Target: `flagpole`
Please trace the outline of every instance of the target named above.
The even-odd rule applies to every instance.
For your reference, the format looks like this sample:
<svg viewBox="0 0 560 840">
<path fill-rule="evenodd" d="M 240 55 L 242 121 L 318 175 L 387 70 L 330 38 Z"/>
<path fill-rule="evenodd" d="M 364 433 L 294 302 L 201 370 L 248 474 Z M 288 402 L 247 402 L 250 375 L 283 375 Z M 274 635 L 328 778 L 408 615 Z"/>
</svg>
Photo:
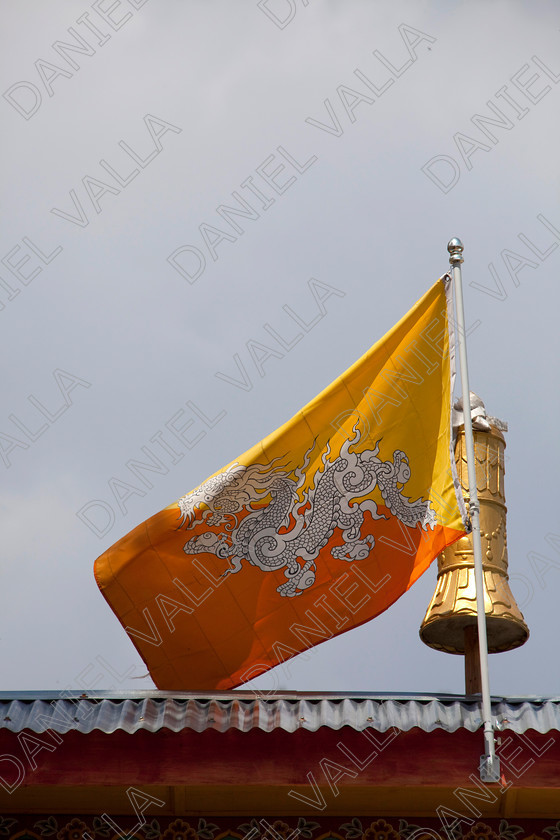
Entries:
<svg viewBox="0 0 560 840">
<path fill-rule="evenodd" d="M 496 755 L 493 723 L 492 722 L 488 664 L 488 652 L 484 597 L 484 589 L 480 521 L 480 506 L 478 500 L 469 386 L 461 269 L 463 245 L 460 239 L 452 238 L 448 244 L 449 259 L 454 283 L 456 316 L 462 389 L 463 413 L 468 474 L 469 494 L 469 512 L 471 518 L 476 590 L 478 636 L 479 640 L 482 700 L 482 714 L 484 725 L 485 755 L 481 757 L 480 768 L 480 779 L 485 782 L 497 782 L 500 778 L 499 759 Z"/>
</svg>

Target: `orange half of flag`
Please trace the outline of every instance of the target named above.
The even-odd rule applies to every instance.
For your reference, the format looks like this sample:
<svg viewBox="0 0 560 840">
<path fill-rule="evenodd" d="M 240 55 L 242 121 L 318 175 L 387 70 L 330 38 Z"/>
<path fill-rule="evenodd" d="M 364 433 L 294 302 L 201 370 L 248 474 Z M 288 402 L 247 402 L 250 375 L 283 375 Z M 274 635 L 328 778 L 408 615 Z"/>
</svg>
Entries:
<svg viewBox="0 0 560 840">
<path fill-rule="evenodd" d="M 311 647 L 374 618 L 406 592 L 443 548 L 463 536 L 466 515 L 451 449 L 451 409 L 454 353 L 449 280 L 439 280 L 386 336 L 287 423 L 190 492 L 128 533 L 95 561 L 96 582 L 144 660 L 158 689 L 201 691 L 233 688 Z"/>
</svg>

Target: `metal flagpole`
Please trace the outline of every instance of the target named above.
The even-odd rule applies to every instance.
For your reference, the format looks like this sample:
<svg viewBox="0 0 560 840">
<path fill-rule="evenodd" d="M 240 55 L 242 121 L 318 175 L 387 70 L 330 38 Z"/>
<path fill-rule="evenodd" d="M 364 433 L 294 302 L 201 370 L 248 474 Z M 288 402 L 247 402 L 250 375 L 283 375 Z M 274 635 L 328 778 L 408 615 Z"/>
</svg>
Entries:
<svg viewBox="0 0 560 840">
<path fill-rule="evenodd" d="M 471 517 L 476 589 L 478 636 L 479 640 L 482 698 L 482 714 L 484 725 L 485 755 L 481 756 L 480 769 L 480 779 L 485 782 L 497 782 L 500 778 L 499 759 L 496 755 L 495 748 L 494 729 L 492 721 L 489 683 L 487 633 L 486 629 L 480 519 L 480 506 L 478 500 L 469 386 L 461 269 L 463 245 L 460 239 L 452 238 L 448 244 L 449 259 L 454 283 L 456 317 L 462 389 L 463 412 L 468 473 L 469 495 L 469 512 Z"/>
</svg>

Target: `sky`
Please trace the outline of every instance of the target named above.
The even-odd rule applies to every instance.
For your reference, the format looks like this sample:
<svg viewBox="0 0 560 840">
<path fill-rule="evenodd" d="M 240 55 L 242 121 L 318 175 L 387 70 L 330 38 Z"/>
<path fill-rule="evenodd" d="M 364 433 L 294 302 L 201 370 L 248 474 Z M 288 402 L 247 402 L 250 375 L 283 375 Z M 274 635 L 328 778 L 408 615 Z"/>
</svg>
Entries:
<svg viewBox="0 0 560 840">
<path fill-rule="evenodd" d="M 133 527 L 187 492 L 287 420 L 386 333 L 448 268 L 447 241 L 458 235 L 465 245 L 463 275 L 471 388 L 483 398 L 489 413 L 507 422 L 506 481 L 511 587 L 532 633 L 524 648 L 490 657 L 490 689 L 494 695 L 559 695 L 557 657 L 560 542 L 557 507 L 560 218 L 558 167 L 560 76 L 558 8 L 546 0 L 334 2 L 327 0 L 120 0 L 116 3 L 24 0 L 3 8 L 1 75 L 3 221 L 0 293 L 2 328 L 1 492 L 0 690 L 77 689 L 124 691 L 154 687 L 133 644 L 102 597 L 93 578 L 93 560 Z M 407 594 L 376 620 L 338 637 L 247 685 L 254 690 L 464 693 L 463 659 L 430 650 L 417 635 L 436 583 L 434 563 Z M 140 480 L 133 466 L 156 451 L 164 466 Z M 242 199 L 253 209 L 225 219 L 221 207 Z"/>
</svg>

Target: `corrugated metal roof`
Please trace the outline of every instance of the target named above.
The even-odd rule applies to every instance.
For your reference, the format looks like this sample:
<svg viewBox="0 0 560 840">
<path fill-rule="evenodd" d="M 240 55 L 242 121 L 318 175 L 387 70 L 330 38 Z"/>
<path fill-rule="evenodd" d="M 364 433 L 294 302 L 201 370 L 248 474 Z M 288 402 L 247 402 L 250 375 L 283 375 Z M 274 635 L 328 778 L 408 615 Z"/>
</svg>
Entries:
<svg viewBox="0 0 560 840">
<path fill-rule="evenodd" d="M 251 692 L 204 694 L 176 694 L 148 691 L 113 695 L 103 692 L 52 692 L 0 693 L 0 727 L 15 732 L 27 729 L 38 733 L 50 729 L 62 734 L 75 730 L 84 734 L 97 730 L 107 734 L 121 730 L 131 734 L 140 730 L 155 732 L 165 728 L 175 732 L 184 730 L 225 732 L 232 729 L 244 732 L 256 729 L 268 732 L 277 729 L 292 732 L 302 729 L 312 731 L 325 727 L 337 730 L 347 726 L 359 731 L 368 727 L 384 733 L 393 726 L 404 732 L 416 727 L 428 732 L 440 729 L 452 733 L 461 727 L 474 732 L 482 726 L 480 704 L 476 698 L 451 695 L 372 695 L 291 693 L 264 699 Z M 560 698 L 493 698 L 492 711 L 499 727 L 520 733 L 533 729 L 542 733 L 560 729 Z"/>
</svg>

